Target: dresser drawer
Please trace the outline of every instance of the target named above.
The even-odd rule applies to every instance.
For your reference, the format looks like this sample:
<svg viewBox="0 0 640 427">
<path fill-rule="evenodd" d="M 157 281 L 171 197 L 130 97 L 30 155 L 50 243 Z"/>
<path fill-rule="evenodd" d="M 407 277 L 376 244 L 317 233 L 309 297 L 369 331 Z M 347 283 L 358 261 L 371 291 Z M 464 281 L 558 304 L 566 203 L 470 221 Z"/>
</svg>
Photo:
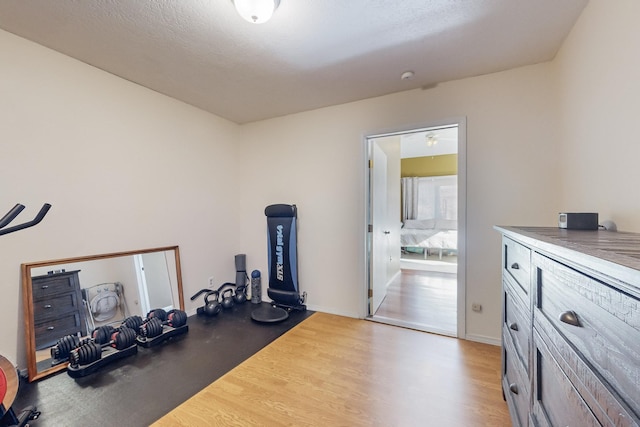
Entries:
<svg viewBox="0 0 640 427">
<path fill-rule="evenodd" d="M 519 358 L 511 344 L 509 337 L 503 334 L 503 388 L 505 399 L 507 400 L 512 420 L 514 426 L 527 426 L 530 403 L 530 382 L 526 372 L 522 369 Z"/>
<path fill-rule="evenodd" d="M 530 295 L 530 263 L 531 253 L 530 249 L 504 236 L 503 241 L 503 257 L 504 263 L 503 268 L 505 273 L 512 277 L 517 283 L 526 296 Z"/>
<path fill-rule="evenodd" d="M 34 300 L 45 298 L 58 294 L 73 291 L 79 289 L 79 285 L 76 272 L 70 272 L 66 273 L 32 277 L 32 295 Z"/>
<path fill-rule="evenodd" d="M 58 295 L 42 300 L 37 300 L 33 302 L 34 316 L 34 322 L 39 323 L 45 320 L 72 312 L 76 312 L 82 309 L 77 292 L 74 291 L 66 294 Z"/>
<path fill-rule="evenodd" d="M 83 330 L 82 319 L 78 312 L 60 316 L 60 317 L 50 321 L 45 321 L 41 323 L 36 323 L 34 327 L 36 338 L 36 348 L 39 350 L 55 344 L 58 339 L 64 336 L 80 333 L 82 334 Z"/>
<path fill-rule="evenodd" d="M 591 411 L 578 392 L 560 368 L 555 359 L 538 334 L 534 332 L 534 375 L 536 379 L 534 383 L 532 419 L 536 420 L 536 425 L 547 426 L 560 426 L 593 427 L 601 425 Z"/>
<path fill-rule="evenodd" d="M 509 282 L 506 278 L 503 282 L 503 299 L 504 303 L 503 312 L 503 325 L 504 335 L 509 337 L 512 340 L 513 346 L 521 364 L 527 373 L 529 372 L 530 338 L 531 334 L 531 318 L 529 306 L 524 304 L 514 293 L 513 286 Z"/>
<path fill-rule="evenodd" d="M 555 345 L 574 371 L 578 371 L 584 365 L 598 372 L 598 377 L 592 381 L 585 381 L 585 399 L 594 399 L 592 404 L 602 407 L 607 418 L 630 417 L 637 423 L 640 412 L 640 339 L 640 301 L 614 288 L 609 284 L 598 281 L 569 267 L 535 253 L 533 258 L 537 285 L 534 316 L 536 329 L 545 330 L 550 337 L 555 337 L 554 330 L 561 338 L 555 338 Z M 630 409 L 629 414 L 621 415 L 619 410 L 611 407 L 612 403 L 602 401 L 617 395 Z M 622 425 L 617 420 L 614 425 Z M 597 378 L 602 378 L 602 383 Z"/>
</svg>

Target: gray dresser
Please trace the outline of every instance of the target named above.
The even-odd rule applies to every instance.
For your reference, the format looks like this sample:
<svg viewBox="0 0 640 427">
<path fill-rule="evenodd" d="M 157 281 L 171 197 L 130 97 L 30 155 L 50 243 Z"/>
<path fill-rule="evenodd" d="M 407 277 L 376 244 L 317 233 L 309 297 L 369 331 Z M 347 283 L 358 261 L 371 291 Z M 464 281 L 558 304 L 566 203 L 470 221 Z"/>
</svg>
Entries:
<svg viewBox="0 0 640 427">
<path fill-rule="evenodd" d="M 79 270 L 63 272 L 32 277 L 33 311 L 36 349 L 40 350 L 54 345 L 58 339 L 64 336 L 73 334 L 86 335 L 86 330 L 84 310 L 78 274 Z"/>
<path fill-rule="evenodd" d="M 589 231 L 531 227 L 495 227 L 502 235 L 502 293 L 503 391 L 509 407 L 514 426 L 638 426 L 640 422 L 640 234 L 600 231 Z"/>
</svg>

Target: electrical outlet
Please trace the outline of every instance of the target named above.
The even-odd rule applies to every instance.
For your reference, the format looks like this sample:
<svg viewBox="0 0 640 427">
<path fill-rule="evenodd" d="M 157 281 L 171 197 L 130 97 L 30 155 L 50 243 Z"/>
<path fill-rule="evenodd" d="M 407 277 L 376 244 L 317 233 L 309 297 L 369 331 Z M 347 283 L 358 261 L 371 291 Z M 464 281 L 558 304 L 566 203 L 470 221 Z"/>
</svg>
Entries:
<svg viewBox="0 0 640 427">
<path fill-rule="evenodd" d="M 212 275 L 208 280 L 208 284 L 209 288 L 213 288 L 214 286 L 214 278 Z"/>
<path fill-rule="evenodd" d="M 478 303 L 472 303 L 472 307 L 471 307 L 474 312 L 482 312 L 482 305 Z"/>
</svg>

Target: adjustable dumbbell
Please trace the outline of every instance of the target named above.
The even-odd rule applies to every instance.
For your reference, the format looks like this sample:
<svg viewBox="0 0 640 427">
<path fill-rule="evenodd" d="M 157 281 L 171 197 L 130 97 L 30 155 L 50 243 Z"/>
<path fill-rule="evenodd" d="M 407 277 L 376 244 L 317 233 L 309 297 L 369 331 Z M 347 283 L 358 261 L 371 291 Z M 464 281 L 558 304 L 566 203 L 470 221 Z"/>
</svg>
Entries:
<svg viewBox="0 0 640 427">
<path fill-rule="evenodd" d="M 187 322 L 187 315 L 185 311 L 177 309 L 173 309 L 167 312 L 163 309 L 155 309 L 150 311 L 147 315 L 147 321 L 152 318 L 156 318 L 160 320 L 163 326 L 165 325 L 177 328 L 186 324 Z"/>
<path fill-rule="evenodd" d="M 58 360 L 62 360 L 67 359 L 71 351 L 93 340 L 96 340 L 96 335 L 98 336 L 97 341 L 101 343 L 107 341 L 107 338 L 116 330 L 111 326 L 102 326 L 94 330 L 89 338 L 84 338 L 82 341 L 77 335 L 68 335 L 59 339 L 56 343 L 50 350 L 52 358 Z"/>
<path fill-rule="evenodd" d="M 139 335 L 144 338 L 152 338 L 161 335 L 163 330 L 163 323 L 166 321 L 167 315 L 166 311 L 163 309 L 154 309 L 147 313 L 146 319 L 139 328 Z"/>
<path fill-rule="evenodd" d="M 162 321 L 165 321 L 167 318 L 167 313 L 164 309 L 160 308 L 156 308 L 158 309 L 153 309 L 148 312 L 146 316 L 147 319 L 154 318 L 158 318 Z"/>
<path fill-rule="evenodd" d="M 50 349 L 51 357 L 55 360 L 60 361 L 68 359 L 69 354 L 71 350 L 72 350 L 80 345 L 80 339 L 75 335 L 67 335 L 57 340 L 56 344 Z"/>
<path fill-rule="evenodd" d="M 93 331 L 90 339 L 81 342 L 79 346 L 73 349 L 69 353 L 69 363 L 74 368 L 80 365 L 87 365 L 101 359 L 103 348 L 112 347 L 118 350 L 123 350 L 135 344 L 136 332 L 132 329 L 125 326 L 116 329 L 111 326 L 101 326 Z"/>
<path fill-rule="evenodd" d="M 122 325 L 130 328 L 134 330 L 135 331 L 137 331 L 144 321 L 143 321 L 142 317 L 138 315 L 128 317 L 123 321 Z"/>
<path fill-rule="evenodd" d="M 152 338 L 162 334 L 164 325 L 172 327 L 179 328 L 187 323 L 187 313 L 181 310 L 174 309 L 167 312 L 163 309 L 154 309 L 147 314 L 147 318 L 143 320 L 140 316 L 131 316 L 124 320 L 123 325 L 131 328 L 138 332 L 138 335 L 145 338 Z"/>
<path fill-rule="evenodd" d="M 167 314 L 166 325 L 176 328 L 180 327 L 186 324 L 188 317 L 185 311 L 176 309 L 171 309 Z"/>
</svg>

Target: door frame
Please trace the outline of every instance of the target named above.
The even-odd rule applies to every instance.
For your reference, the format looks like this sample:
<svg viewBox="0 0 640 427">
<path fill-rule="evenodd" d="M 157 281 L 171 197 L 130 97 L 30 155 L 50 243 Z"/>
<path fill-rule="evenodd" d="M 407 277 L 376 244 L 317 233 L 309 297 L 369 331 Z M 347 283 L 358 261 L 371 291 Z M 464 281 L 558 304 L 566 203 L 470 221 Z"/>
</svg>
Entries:
<svg viewBox="0 0 640 427">
<path fill-rule="evenodd" d="M 458 125 L 458 156 L 457 161 L 458 175 L 458 248 L 457 287 L 457 338 L 466 339 L 466 255 L 467 225 L 467 190 L 466 186 L 467 178 L 467 140 L 466 116 L 452 118 L 422 123 L 405 125 L 392 128 L 368 132 L 363 135 L 363 147 L 364 201 L 364 216 L 363 221 L 365 257 L 364 261 L 365 281 L 363 285 L 362 311 L 366 318 L 369 308 L 369 289 L 371 285 L 371 277 L 370 264 L 371 250 L 369 226 L 370 212 L 370 182 L 369 169 L 370 153 L 369 140 L 376 138 L 414 132 L 423 129 L 453 125 Z"/>
</svg>

